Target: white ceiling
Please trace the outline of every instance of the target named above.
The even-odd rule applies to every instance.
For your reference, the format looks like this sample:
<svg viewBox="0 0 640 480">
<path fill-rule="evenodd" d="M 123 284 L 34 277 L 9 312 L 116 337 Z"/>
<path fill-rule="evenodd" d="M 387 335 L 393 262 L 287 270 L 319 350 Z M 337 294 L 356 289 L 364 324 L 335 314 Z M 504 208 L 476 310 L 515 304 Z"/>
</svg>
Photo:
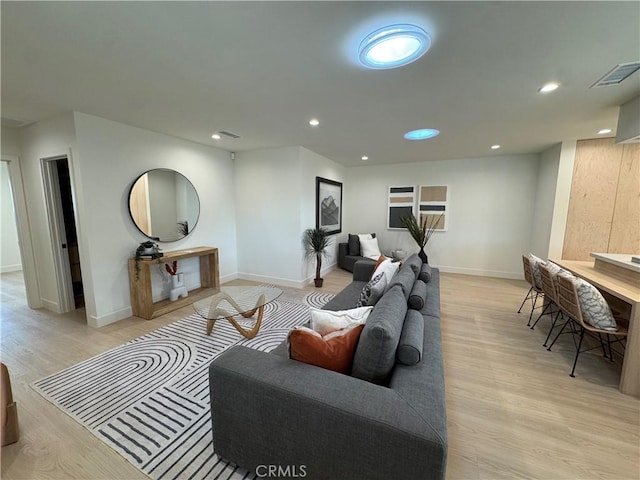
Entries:
<svg viewBox="0 0 640 480">
<path fill-rule="evenodd" d="M 618 107 L 640 93 L 640 71 L 615 87 L 589 87 L 617 64 L 640 60 L 640 2 L 103 2 L 0 2 L 2 22 L 2 117 L 34 122 L 72 109 L 232 151 L 300 145 L 345 165 L 364 165 L 361 155 L 368 155 L 370 164 L 476 157 L 503 154 L 539 152 L 562 140 L 595 137 L 600 128 L 616 128 Z M 359 42 L 367 33 L 387 23 L 416 23 L 431 32 L 433 48 L 417 62 L 399 69 L 374 71 L 363 68 L 354 60 Z M 422 142 L 408 142 L 401 137 L 407 130 L 424 127 L 439 128 L 441 136 Z M 544 96 L 536 90 L 549 80 L 561 82 L 561 89 Z M 240 139 L 211 140 L 211 133 L 222 129 L 238 134 Z M 307 123 L 314 116 L 322 123 L 314 129 Z M 497 152 L 489 148 L 495 143 L 503 146 Z"/>
</svg>

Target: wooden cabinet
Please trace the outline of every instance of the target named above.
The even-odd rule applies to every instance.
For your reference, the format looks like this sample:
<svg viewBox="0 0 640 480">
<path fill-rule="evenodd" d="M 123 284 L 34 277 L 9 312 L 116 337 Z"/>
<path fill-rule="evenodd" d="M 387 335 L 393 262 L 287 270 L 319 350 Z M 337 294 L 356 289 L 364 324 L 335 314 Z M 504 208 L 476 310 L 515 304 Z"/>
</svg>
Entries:
<svg viewBox="0 0 640 480">
<path fill-rule="evenodd" d="M 158 266 L 158 260 L 139 260 L 139 271 L 136 275 L 135 258 L 130 258 L 128 262 L 131 302 L 133 315 L 141 318 L 150 319 L 154 318 L 192 303 L 205 296 L 213 294 L 215 289 L 220 287 L 218 249 L 210 247 L 194 247 L 194 248 L 169 252 L 164 252 L 164 256 L 160 260 L 161 264 L 199 256 L 200 261 L 200 272 L 201 288 L 190 290 L 188 296 L 172 302 L 168 299 L 153 303 L 152 293 L 151 274 L 150 269 Z"/>
<path fill-rule="evenodd" d="M 640 144 L 615 145 L 612 138 L 590 140 L 582 140 L 577 143 L 576 153 L 562 258 L 568 260 L 590 261 L 590 253 L 640 253 L 640 163 Z"/>
</svg>

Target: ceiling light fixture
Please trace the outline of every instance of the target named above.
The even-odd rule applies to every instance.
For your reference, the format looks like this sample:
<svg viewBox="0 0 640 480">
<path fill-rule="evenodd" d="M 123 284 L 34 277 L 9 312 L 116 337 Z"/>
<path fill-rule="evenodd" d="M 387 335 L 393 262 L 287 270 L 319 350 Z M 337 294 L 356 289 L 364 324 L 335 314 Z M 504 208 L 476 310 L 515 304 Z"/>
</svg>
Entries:
<svg viewBox="0 0 640 480">
<path fill-rule="evenodd" d="M 435 129 L 420 129 L 416 130 L 410 131 L 404 134 L 404 138 L 408 140 L 418 141 L 419 140 L 424 140 L 432 138 L 440 134 L 439 130 Z"/>
<path fill-rule="evenodd" d="M 319 120 L 315 118 L 314 118 L 309 121 L 309 125 L 314 126 L 314 127 L 319 125 Z"/>
<path fill-rule="evenodd" d="M 368 160 L 370 158 L 367 156 L 363 156 L 360 158 L 364 161 Z"/>
<path fill-rule="evenodd" d="M 431 46 L 431 37 L 421 28 L 413 25 L 403 24 L 397 24 L 381 28 L 368 35 L 361 43 L 358 50 L 360 62 L 366 67 L 373 69 L 388 69 L 403 66 L 416 60 L 425 54 Z"/>
<path fill-rule="evenodd" d="M 215 134 L 212 134 L 211 138 L 213 138 L 215 140 L 220 140 L 221 138 L 221 136 L 217 133 L 213 133 Z"/>
<path fill-rule="evenodd" d="M 549 82 L 537 90 L 541 93 L 549 93 L 559 88 L 559 84 L 554 82 Z"/>
<path fill-rule="evenodd" d="M 608 134 L 612 132 L 612 130 L 610 129 L 602 129 L 597 132 L 597 133 L 601 135 Z"/>
<path fill-rule="evenodd" d="M 500 148 L 501 146 L 497 144 L 496 145 L 492 145 L 491 148 L 492 149 L 494 149 L 495 150 Z"/>
</svg>

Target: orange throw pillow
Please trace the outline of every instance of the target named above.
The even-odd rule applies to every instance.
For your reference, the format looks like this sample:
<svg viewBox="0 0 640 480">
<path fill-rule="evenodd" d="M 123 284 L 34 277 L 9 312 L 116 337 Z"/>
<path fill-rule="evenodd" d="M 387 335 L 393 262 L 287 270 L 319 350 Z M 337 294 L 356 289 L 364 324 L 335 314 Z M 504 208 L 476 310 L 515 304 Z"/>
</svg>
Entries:
<svg viewBox="0 0 640 480">
<path fill-rule="evenodd" d="M 354 325 L 331 333 L 323 337 L 318 333 L 306 327 L 298 327 L 292 330 L 289 335 L 289 344 L 290 358 L 306 363 L 345 374 L 350 373 L 354 355 L 364 324 L 354 324 Z"/>
</svg>

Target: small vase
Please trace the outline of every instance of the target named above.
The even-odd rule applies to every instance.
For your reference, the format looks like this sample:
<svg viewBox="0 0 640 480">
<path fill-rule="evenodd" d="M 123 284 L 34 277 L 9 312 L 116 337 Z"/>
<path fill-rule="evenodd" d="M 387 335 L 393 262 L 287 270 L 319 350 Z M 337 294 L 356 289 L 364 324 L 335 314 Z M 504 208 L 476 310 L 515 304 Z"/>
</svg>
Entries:
<svg viewBox="0 0 640 480">
<path fill-rule="evenodd" d="M 187 289 L 184 285 L 184 273 L 178 273 L 171 276 L 172 288 L 170 292 L 170 301 L 175 301 L 181 297 L 187 297 L 188 293 Z"/>
<path fill-rule="evenodd" d="M 418 253 L 419 256 L 423 262 L 424 263 L 428 264 L 428 257 L 426 253 L 425 253 L 423 249 L 421 249 Z"/>
</svg>

